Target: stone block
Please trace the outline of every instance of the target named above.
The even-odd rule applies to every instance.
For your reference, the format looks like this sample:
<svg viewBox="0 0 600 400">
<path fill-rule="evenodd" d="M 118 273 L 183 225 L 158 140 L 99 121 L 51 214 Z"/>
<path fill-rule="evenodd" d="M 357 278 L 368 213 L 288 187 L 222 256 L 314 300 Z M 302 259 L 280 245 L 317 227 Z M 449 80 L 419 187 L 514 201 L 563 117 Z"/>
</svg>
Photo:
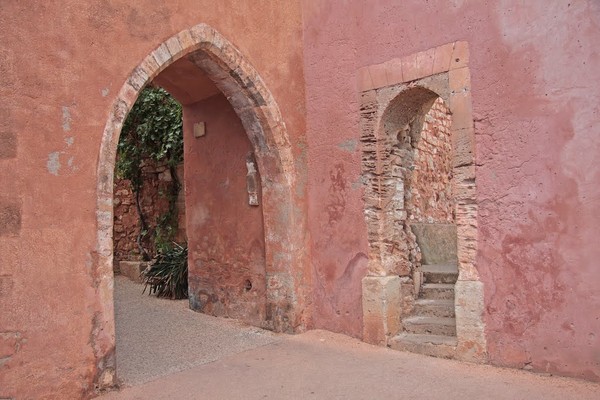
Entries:
<svg viewBox="0 0 600 400">
<path fill-rule="evenodd" d="M 373 85 L 368 67 L 364 67 L 359 69 L 358 72 L 357 82 L 359 91 L 365 91 L 373 89 Z"/>
<path fill-rule="evenodd" d="M 419 72 L 417 77 L 421 78 L 426 77 L 432 75 L 433 68 L 434 62 L 435 48 L 433 48 L 428 50 L 417 53 L 416 60 L 417 67 Z"/>
<path fill-rule="evenodd" d="M 188 51 L 194 47 L 197 43 L 191 35 L 190 31 L 188 30 L 184 30 L 178 34 L 178 39 L 180 44 L 182 48 Z"/>
<path fill-rule="evenodd" d="M 143 68 L 147 75 L 151 78 L 153 78 L 160 71 L 161 67 L 157 63 L 155 58 L 150 54 L 150 55 L 145 58 L 140 65 L 141 68 Z"/>
<path fill-rule="evenodd" d="M 166 45 L 173 59 L 178 58 L 178 57 L 183 51 L 183 50 L 182 46 L 177 36 L 175 36 L 170 38 L 166 41 Z"/>
<path fill-rule="evenodd" d="M 450 108 L 452 112 L 452 130 L 455 131 L 461 129 L 473 128 L 472 106 L 471 95 L 469 91 L 465 92 L 454 93 L 450 98 Z"/>
<path fill-rule="evenodd" d="M 471 84 L 470 79 L 470 73 L 468 67 L 463 67 L 451 70 L 450 70 L 448 74 L 449 78 L 449 87 L 452 92 L 458 92 L 471 90 L 470 89 Z"/>
<path fill-rule="evenodd" d="M 119 93 L 119 99 L 128 105 L 128 107 L 132 107 L 137 99 L 141 89 L 136 89 L 130 82 L 126 82 L 121 89 Z"/>
<path fill-rule="evenodd" d="M 419 78 L 419 72 L 417 64 L 416 54 L 413 54 L 402 58 L 401 62 L 402 66 L 403 82 L 409 82 L 415 80 Z"/>
<path fill-rule="evenodd" d="M 141 273 L 147 268 L 148 264 L 147 262 L 137 261 L 119 261 L 119 266 L 120 274 L 127 277 L 132 281 L 141 283 L 142 281 Z"/>
<path fill-rule="evenodd" d="M 206 132 L 205 126 L 205 122 L 200 121 L 193 124 L 193 135 L 195 138 L 199 138 L 205 136 Z"/>
<path fill-rule="evenodd" d="M 450 43 L 445 45 L 439 46 L 435 48 L 435 52 L 433 68 L 432 73 L 435 74 L 445 72 L 450 69 L 450 64 L 452 57 L 454 43 Z"/>
<path fill-rule="evenodd" d="M 141 66 L 137 66 L 133 71 L 129 78 L 127 82 L 136 90 L 141 90 L 149 79 L 147 71 Z"/>
<path fill-rule="evenodd" d="M 374 88 L 379 88 L 387 86 L 386 68 L 385 64 L 379 64 L 375 65 L 372 65 L 369 67 L 369 71 L 372 83 Z"/>
<path fill-rule="evenodd" d="M 380 345 L 387 345 L 388 340 L 399 333 L 400 328 L 401 304 L 401 279 L 397 276 L 386 276 L 378 277 L 368 276 L 362 279 L 363 334 L 363 340 L 368 343 Z"/>
<path fill-rule="evenodd" d="M 400 334 L 392 339 L 390 342 L 390 347 L 395 350 L 406 351 L 441 358 L 454 358 L 457 343 L 455 338 L 442 336 L 428 335 Z"/>
<path fill-rule="evenodd" d="M 163 43 L 156 49 L 152 52 L 152 54 L 157 64 L 163 68 L 171 59 L 171 55 L 168 48 L 167 48 L 166 44 Z"/>
<path fill-rule="evenodd" d="M 397 84 L 403 82 L 402 69 L 402 60 L 397 58 L 389 61 L 385 63 L 385 67 L 387 83 L 389 85 Z"/>
<path fill-rule="evenodd" d="M 201 44 L 205 47 L 208 44 L 212 42 L 216 33 L 214 29 L 204 24 L 199 24 L 188 30 L 192 38 L 196 43 Z"/>
<path fill-rule="evenodd" d="M 444 264 L 457 262 L 457 232 L 455 224 L 411 224 L 411 229 L 415 236 L 421 252 L 423 264 Z"/>
<path fill-rule="evenodd" d="M 452 132 L 452 145 L 454 149 L 453 166 L 455 167 L 459 167 L 473 164 L 474 160 L 474 149 L 475 145 L 474 136 L 474 129 L 472 126 L 467 128 L 456 130 Z"/>
<path fill-rule="evenodd" d="M 456 321 L 458 341 L 457 358 L 463 360 L 473 362 L 485 362 L 487 357 L 486 352 L 486 343 L 483 320 L 484 304 L 484 290 L 483 283 L 478 281 L 471 281 L 459 280 L 455 285 L 455 303 Z"/>
<path fill-rule="evenodd" d="M 455 42 L 451 61 L 450 68 L 451 70 L 454 69 L 462 68 L 467 66 L 469 62 L 469 50 L 468 43 L 464 41 Z"/>
</svg>

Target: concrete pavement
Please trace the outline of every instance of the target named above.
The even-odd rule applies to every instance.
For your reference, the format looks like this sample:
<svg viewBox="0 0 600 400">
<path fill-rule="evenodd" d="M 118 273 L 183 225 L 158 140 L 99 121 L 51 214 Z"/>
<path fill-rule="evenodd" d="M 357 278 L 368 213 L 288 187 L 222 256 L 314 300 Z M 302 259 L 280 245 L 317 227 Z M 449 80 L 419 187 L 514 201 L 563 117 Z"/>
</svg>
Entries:
<svg viewBox="0 0 600 400">
<path fill-rule="evenodd" d="M 193 343 L 199 347 L 188 346 L 172 360 L 163 360 L 159 357 L 173 358 L 172 354 L 154 355 L 148 365 L 158 369 L 162 372 L 144 373 L 144 379 L 132 378 L 136 375 L 128 371 L 131 387 L 100 396 L 101 400 L 166 399 L 451 399 L 522 399 L 571 400 L 600 399 L 600 385 L 572 379 L 537 375 L 523 371 L 497 368 L 429 357 L 372 346 L 348 337 L 324 331 L 313 331 L 294 336 L 278 335 L 243 326 L 228 320 L 207 317 L 211 325 L 212 334 L 205 336 L 199 335 Z M 171 365 L 185 353 L 179 372 L 171 373 L 160 365 L 165 362 Z M 119 359 L 119 368 L 128 364 L 121 344 Z M 206 317 L 181 308 L 180 313 L 200 318 Z M 247 339 L 241 344 L 227 335 L 240 335 Z M 178 330 L 186 328 L 174 324 L 172 335 L 182 335 Z M 171 307 L 173 303 L 165 302 L 164 307 Z M 151 329 L 144 334 L 153 334 Z M 180 323 L 189 324 L 188 319 Z M 128 306 L 121 302 L 119 307 Z M 128 368 L 136 366 L 131 362 Z"/>
</svg>

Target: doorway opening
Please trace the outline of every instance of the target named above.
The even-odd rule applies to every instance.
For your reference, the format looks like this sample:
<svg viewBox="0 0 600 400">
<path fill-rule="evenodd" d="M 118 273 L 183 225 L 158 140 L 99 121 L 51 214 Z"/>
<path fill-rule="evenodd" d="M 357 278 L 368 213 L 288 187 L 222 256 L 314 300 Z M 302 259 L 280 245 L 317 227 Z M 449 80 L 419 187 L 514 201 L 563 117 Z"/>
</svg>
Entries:
<svg viewBox="0 0 600 400">
<path fill-rule="evenodd" d="M 302 231 L 303 216 L 292 211 L 296 208 L 294 163 L 286 130 L 276 103 L 258 73 L 235 47 L 211 27 L 202 24 L 182 32 L 163 43 L 136 67 L 118 94 L 104 132 L 98 171 L 98 256 L 96 262 L 97 315 L 92 339 L 97 361 L 96 381 L 99 388 L 115 384 L 115 347 L 113 293 L 113 185 L 115 158 L 119 135 L 125 119 L 141 90 L 150 83 L 164 88 L 183 105 L 185 214 L 189 254 L 189 304 L 191 309 L 212 315 L 236 318 L 253 325 L 281 332 L 302 331 L 306 324 L 300 268 L 304 260 Z"/>
<path fill-rule="evenodd" d="M 185 213 L 182 108 L 181 104 L 164 89 L 153 82 L 143 89 L 127 117 L 120 135 L 115 170 L 114 191 L 114 219 L 113 234 L 114 260 L 113 265 L 115 272 L 137 282 L 146 280 L 144 273 L 151 263 L 155 264 L 159 257 L 170 264 L 162 262 L 154 270 L 161 273 L 154 278 L 150 289 L 162 297 L 177 298 L 187 298 L 187 246 Z"/>
<path fill-rule="evenodd" d="M 477 208 L 474 151 L 474 134 L 468 61 L 468 46 L 466 42 L 453 42 L 412 55 L 359 69 L 357 74 L 361 103 L 362 180 L 365 184 L 364 201 L 369 244 L 368 274 L 362 280 L 363 322 L 363 339 L 367 342 L 430 355 L 482 362 L 486 359 L 483 317 L 483 287 L 476 268 L 477 230 Z"/>
</svg>

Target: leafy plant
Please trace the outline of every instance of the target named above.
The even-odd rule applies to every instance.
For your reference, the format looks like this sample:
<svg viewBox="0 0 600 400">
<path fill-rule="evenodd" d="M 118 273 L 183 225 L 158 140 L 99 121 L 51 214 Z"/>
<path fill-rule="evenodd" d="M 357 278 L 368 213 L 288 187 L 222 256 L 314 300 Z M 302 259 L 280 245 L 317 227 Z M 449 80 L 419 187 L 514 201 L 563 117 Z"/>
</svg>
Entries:
<svg viewBox="0 0 600 400">
<path fill-rule="evenodd" d="M 181 184 L 177 179 L 177 165 L 181 163 L 183 159 L 182 107 L 170 94 L 160 87 L 148 87 L 143 89 L 126 119 L 119 140 L 116 167 L 117 177 L 130 180 L 135 197 L 136 208 L 140 221 L 140 230 L 136 242 L 141 255 L 147 261 L 152 258 L 143 245 L 144 241 L 149 233 L 154 232 L 154 240 L 158 248 L 166 249 L 165 243 L 170 243 L 173 239 L 177 230 L 178 213 L 176 203 Z M 172 180 L 167 194 L 169 202 L 169 210 L 159 219 L 157 228 L 152 230 L 148 225 L 140 204 L 140 195 L 143 184 L 142 167 L 146 159 L 166 164 L 171 174 Z"/>
<path fill-rule="evenodd" d="M 149 288 L 149 294 L 156 294 L 157 297 L 161 297 L 173 299 L 183 299 L 188 297 L 188 271 L 187 258 L 188 250 L 187 245 L 179 245 L 173 242 L 173 246 L 166 250 L 159 253 L 156 259 L 143 273 L 143 278 L 145 285 L 143 293 Z"/>
</svg>

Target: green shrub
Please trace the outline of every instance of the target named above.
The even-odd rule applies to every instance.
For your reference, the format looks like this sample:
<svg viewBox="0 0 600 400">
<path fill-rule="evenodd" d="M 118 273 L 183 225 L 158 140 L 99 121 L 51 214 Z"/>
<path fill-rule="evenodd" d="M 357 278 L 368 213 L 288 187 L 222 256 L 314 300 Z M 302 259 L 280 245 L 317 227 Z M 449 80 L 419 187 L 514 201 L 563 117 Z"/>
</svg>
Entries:
<svg viewBox="0 0 600 400">
<path fill-rule="evenodd" d="M 157 257 L 143 273 L 143 278 L 145 285 L 143 292 L 149 288 L 149 294 L 154 294 L 159 297 L 174 299 L 181 299 L 188 298 L 188 266 L 187 261 L 188 249 L 186 244 L 182 245 L 174 243 L 170 248 L 161 250 Z"/>
</svg>

